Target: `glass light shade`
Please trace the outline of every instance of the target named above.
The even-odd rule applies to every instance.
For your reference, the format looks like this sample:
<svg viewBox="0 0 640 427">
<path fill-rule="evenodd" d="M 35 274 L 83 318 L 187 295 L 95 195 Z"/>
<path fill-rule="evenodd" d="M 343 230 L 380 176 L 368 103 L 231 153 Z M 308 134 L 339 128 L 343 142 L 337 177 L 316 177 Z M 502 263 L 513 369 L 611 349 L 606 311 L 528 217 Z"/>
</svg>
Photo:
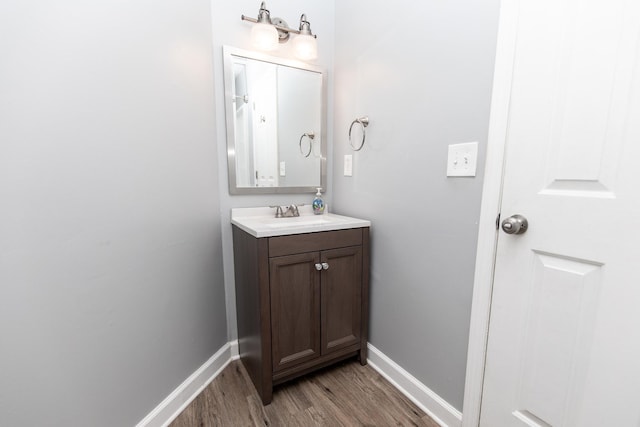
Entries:
<svg viewBox="0 0 640 427">
<path fill-rule="evenodd" d="M 259 49 L 267 51 L 275 50 L 278 45 L 279 41 L 278 33 L 276 29 L 273 25 L 262 23 L 257 23 L 253 25 L 251 32 L 251 39 L 253 44 Z"/>
<path fill-rule="evenodd" d="M 313 36 L 304 34 L 299 34 L 294 38 L 293 43 L 293 47 L 295 56 L 303 60 L 309 60 L 317 58 L 317 41 Z"/>
</svg>

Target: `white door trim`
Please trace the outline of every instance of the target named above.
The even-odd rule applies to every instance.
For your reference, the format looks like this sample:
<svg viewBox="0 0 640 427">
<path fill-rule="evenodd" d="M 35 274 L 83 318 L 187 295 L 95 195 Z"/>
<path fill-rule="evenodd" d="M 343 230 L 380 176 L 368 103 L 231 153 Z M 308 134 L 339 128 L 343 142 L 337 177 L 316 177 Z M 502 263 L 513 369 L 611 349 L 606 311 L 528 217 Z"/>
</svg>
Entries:
<svg viewBox="0 0 640 427">
<path fill-rule="evenodd" d="M 462 423 L 462 427 L 473 427 L 479 424 L 490 313 L 493 278 L 497 240 L 496 219 L 501 203 L 505 152 L 513 66 L 514 62 L 519 8 L 519 1 L 503 1 L 501 4 L 492 94 L 491 109 L 481 207 L 473 292 L 464 394 Z"/>
</svg>

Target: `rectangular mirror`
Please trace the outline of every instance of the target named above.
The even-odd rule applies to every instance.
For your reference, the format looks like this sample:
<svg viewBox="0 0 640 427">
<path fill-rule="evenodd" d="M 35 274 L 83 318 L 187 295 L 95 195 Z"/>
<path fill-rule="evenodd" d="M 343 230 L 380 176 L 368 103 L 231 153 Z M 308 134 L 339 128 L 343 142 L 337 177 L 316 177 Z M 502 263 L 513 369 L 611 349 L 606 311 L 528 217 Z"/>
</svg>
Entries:
<svg viewBox="0 0 640 427">
<path fill-rule="evenodd" d="M 317 187 L 326 187 L 326 73 L 318 67 L 295 61 L 223 46 L 226 124 L 228 156 L 229 188 L 231 194 L 250 194 L 315 192 Z"/>
</svg>

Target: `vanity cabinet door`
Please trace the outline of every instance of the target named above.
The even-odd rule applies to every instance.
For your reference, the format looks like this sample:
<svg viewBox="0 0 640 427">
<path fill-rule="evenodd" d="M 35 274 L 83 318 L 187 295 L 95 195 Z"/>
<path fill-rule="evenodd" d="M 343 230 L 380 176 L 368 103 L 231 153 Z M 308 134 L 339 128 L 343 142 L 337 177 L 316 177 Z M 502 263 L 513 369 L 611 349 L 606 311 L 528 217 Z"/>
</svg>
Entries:
<svg viewBox="0 0 640 427">
<path fill-rule="evenodd" d="M 318 357 L 320 353 L 320 275 L 315 266 L 321 260 L 318 252 L 306 253 L 270 258 L 270 297 L 271 319 L 272 357 L 273 371 L 276 372 Z"/>
<path fill-rule="evenodd" d="M 326 268 L 322 271 L 321 282 L 321 351 L 322 355 L 359 343 L 361 335 L 362 283 L 362 246 L 354 246 L 321 252 L 321 261 Z"/>
</svg>

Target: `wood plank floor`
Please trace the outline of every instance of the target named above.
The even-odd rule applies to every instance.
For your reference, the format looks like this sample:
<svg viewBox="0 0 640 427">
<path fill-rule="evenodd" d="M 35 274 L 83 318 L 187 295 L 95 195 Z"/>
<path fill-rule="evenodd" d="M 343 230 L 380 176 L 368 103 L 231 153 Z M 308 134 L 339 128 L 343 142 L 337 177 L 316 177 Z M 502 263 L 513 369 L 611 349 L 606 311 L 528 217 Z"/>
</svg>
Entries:
<svg viewBox="0 0 640 427">
<path fill-rule="evenodd" d="M 170 427 L 251 426 L 416 426 L 438 427 L 436 423 L 369 366 L 361 366 L 358 362 L 348 361 L 275 387 L 272 404 L 263 406 L 241 362 L 234 360 L 174 421 Z"/>
</svg>

